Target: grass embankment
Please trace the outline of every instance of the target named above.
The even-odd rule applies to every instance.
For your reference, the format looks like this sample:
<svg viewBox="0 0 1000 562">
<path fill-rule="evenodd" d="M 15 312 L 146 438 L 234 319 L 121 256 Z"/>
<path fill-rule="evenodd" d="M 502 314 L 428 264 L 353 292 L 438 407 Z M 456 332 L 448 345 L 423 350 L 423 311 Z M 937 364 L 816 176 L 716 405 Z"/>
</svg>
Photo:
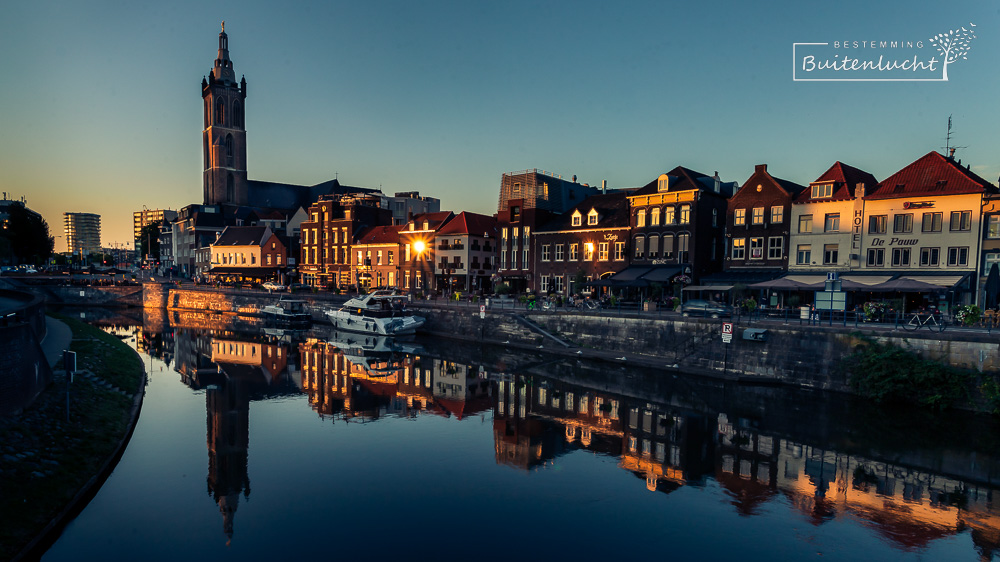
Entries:
<svg viewBox="0 0 1000 562">
<path fill-rule="evenodd" d="M 136 353 L 118 338 L 99 329 L 70 318 L 60 317 L 73 331 L 72 351 L 77 352 L 77 369 L 89 371 L 102 380 L 123 390 L 129 396 L 77 375 L 69 390 L 69 405 L 67 414 L 67 381 L 61 368 L 54 369 L 54 381 L 21 415 L 0 419 L 0 559 L 10 559 L 32 540 L 66 507 L 87 481 L 96 475 L 111 456 L 127 431 L 133 396 L 144 375 L 143 365 Z"/>
</svg>

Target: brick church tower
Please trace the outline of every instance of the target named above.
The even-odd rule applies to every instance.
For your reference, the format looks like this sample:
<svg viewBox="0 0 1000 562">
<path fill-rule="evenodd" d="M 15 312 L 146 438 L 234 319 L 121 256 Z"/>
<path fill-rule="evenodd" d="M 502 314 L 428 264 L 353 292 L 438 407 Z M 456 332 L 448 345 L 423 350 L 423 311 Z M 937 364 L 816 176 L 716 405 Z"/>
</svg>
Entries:
<svg viewBox="0 0 1000 562">
<path fill-rule="evenodd" d="M 220 204 L 248 205 L 245 115 L 246 82 L 244 77 L 237 85 L 232 62 L 229 57 L 228 40 L 223 21 L 222 31 L 219 35 L 219 45 L 218 54 L 207 80 L 203 78 L 202 88 L 204 119 L 203 143 L 204 161 L 203 189 L 205 205 Z"/>
</svg>

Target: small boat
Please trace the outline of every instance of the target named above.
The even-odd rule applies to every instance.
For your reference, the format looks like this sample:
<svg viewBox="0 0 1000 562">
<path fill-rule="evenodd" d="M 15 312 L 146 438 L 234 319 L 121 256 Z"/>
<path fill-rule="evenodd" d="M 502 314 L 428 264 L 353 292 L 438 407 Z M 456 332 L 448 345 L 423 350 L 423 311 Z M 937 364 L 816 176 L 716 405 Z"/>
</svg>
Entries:
<svg viewBox="0 0 1000 562">
<path fill-rule="evenodd" d="M 263 306 L 260 310 L 265 319 L 279 325 L 294 325 L 307 324 L 311 322 L 312 317 L 306 306 L 306 301 L 280 298 L 276 304 Z"/>
<path fill-rule="evenodd" d="M 361 297 L 349 299 L 340 309 L 326 311 L 326 315 L 333 325 L 334 329 L 375 335 L 392 336 L 412 334 L 426 322 L 425 318 L 417 316 L 406 310 L 406 297 L 389 290 L 378 290 Z"/>
<path fill-rule="evenodd" d="M 380 335 L 368 335 L 362 334 L 334 332 L 327 341 L 339 349 L 343 354 L 345 359 L 362 370 L 370 377 L 380 378 L 400 374 L 405 365 L 406 357 L 421 354 L 424 348 L 411 343 L 407 343 L 396 338 Z"/>
</svg>

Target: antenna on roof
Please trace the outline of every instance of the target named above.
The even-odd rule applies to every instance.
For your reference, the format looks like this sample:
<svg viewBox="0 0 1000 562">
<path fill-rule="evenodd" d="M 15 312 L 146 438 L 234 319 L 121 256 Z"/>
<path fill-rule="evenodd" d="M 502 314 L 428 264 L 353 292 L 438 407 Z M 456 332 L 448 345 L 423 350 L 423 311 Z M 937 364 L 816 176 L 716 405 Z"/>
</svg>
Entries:
<svg viewBox="0 0 1000 562">
<path fill-rule="evenodd" d="M 948 122 L 946 138 L 946 146 L 944 147 L 946 156 L 953 159 L 955 150 L 961 148 L 967 148 L 967 146 L 951 146 L 950 142 L 952 135 L 952 115 L 949 115 Z"/>
</svg>

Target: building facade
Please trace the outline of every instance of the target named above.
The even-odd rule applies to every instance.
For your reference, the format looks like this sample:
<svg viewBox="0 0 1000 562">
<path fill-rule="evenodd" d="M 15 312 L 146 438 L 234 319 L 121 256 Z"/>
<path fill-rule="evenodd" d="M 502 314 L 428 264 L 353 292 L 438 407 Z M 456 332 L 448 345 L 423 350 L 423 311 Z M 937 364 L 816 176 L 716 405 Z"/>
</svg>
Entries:
<svg viewBox="0 0 1000 562">
<path fill-rule="evenodd" d="M 224 230 L 216 241 L 210 245 L 210 261 L 211 265 L 208 275 L 215 280 L 241 282 L 283 281 L 285 269 L 287 265 L 287 249 L 285 243 L 267 226 L 247 226 L 243 227 L 229 226 Z"/>
<path fill-rule="evenodd" d="M 497 223 L 496 218 L 469 212 L 462 212 L 450 220 L 437 233 L 435 238 L 436 250 L 436 267 L 437 285 L 447 292 L 476 292 L 492 290 L 491 279 L 495 272 L 494 266 L 496 262 Z"/>
<path fill-rule="evenodd" d="M 299 277 L 303 283 L 316 287 L 334 288 L 341 290 L 359 283 L 358 272 L 352 265 L 352 248 L 362 230 L 375 226 L 392 224 L 392 218 L 389 210 L 381 208 L 381 199 L 376 195 L 359 194 L 322 197 L 308 209 L 308 219 L 300 224 L 300 249 L 301 255 L 298 265 Z"/>
<path fill-rule="evenodd" d="M 436 253 L 435 244 L 438 231 L 455 216 L 449 210 L 435 213 L 429 213 L 413 216 L 399 232 L 402 257 L 400 268 L 403 289 L 409 292 L 424 294 L 438 289 L 435 283 L 435 259 Z"/>
<path fill-rule="evenodd" d="M 203 148 L 204 164 L 203 179 L 204 205 L 222 204 L 250 205 L 248 194 L 245 112 L 245 101 L 247 94 L 247 85 L 244 77 L 236 83 L 233 63 L 229 56 L 228 37 L 223 28 L 219 35 L 219 48 L 213 67 L 207 79 L 203 78 L 202 87 L 204 127 L 203 132 Z"/>
<path fill-rule="evenodd" d="M 728 252 L 725 257 L 724 268 L 727 272 L 768 273 L 776 276 L 787 269 L 790 228 L 791 203 L 805 187 L 776 177 L 768 173 L 766 163 L 755 166 L 755 171 L 729 201 L 727 212 L 726 232 Z M 830 231 L 839 230 L 839 217 L 830 217 L 833 222 L 828 227 Z"/>
<path fill-rule="evenodd" d="M 210 246 L 225 228 L 225 221 L 219 205 L 188 205 L 179 211 L 177 220 L 172 223 L 172 249 L 174 264 L 178 269 L 180 275 L 190 278 L 197 278 L 209 269 L 211 262 Z"/>
<path fill-rule="evenodd" d="M 535 274 L 530 289 L 541 294 L 555 294 L 567 296 L 584 291 L 586 283 L 608 277 L 628 267 L 629 257 L 630 221 L 627 192 L 614 192 L 590 197 L 566 213 L 555 218 L 535 232 L 533 241 L 536 259 L 534 266 Z"/>
<path fill-rule="evenodd" d="M 161 226 L 164 221 L 173 222 L 178 217 L 178 212 L 174 210 L 164 209 L 145 209 L 133 212 L 134 247 L 140 247 L 140 238 L 142 229 L 148 225 L 155 223 Z"/>
<path fill-rule="evenodd" d="M 535 208 L 544 209 L 554 213 L 563 213 L 589 197 L 601 193 L 598 188 L 578 183 L 575 175 L 570 182 L 560 176 L 533 169 L 516 172 L 504 173 L 501 182 L 498 212 L 502 212 L 508 209 L 510 200 L 521 200 L 520 207 L 525 210 Z"/>
<path fill-rule="evenodd" d="M 101 216 L 93 213 L 72 213 L 66 212 L 64 216 L 64 233 L 67 245 L 67 252 L 74 256 L 84 257 L 101 251 Z"/>
<path fill-rule="evenodd" d="M 359 286 L 367 290 L 375 288 L 397 288 L 399 282 L 400 260 L 400 245 L 399 231 L 404 227 L 400 225 L 383 225 L 370 227 L 361 232 L 357 241 L 352 250 L 355 254 L 353 278 L 357 280 Z"/>
</svg>

